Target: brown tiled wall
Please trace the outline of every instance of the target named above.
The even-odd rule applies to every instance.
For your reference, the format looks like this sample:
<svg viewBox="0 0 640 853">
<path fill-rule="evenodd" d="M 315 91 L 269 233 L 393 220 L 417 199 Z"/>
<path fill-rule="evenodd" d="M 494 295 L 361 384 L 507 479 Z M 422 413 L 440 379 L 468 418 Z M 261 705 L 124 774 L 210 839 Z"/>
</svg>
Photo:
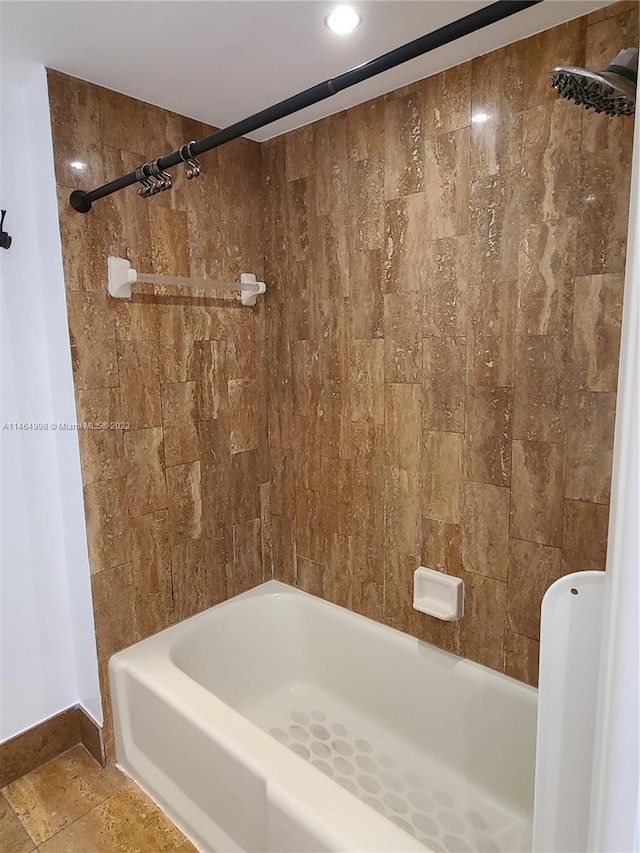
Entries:
<svg viewBox="0 0 640 853">
<path fill-rule="evenodd" d="M 604 569 L 632 140 L 632 120 L 594 115 L 558 98 L 548 81 L 550 67 L 563 63 L 602 69 L 621 48 L 638 43 L 638 6 L 627 3 L 605 9 L 271 141 L 262 146 L 267 297 L 267 362 L 269 366 L 269 427 L 272 463 L 272 535 L 275 572 L 281 579 L 531 683 L 536 683 L 541 596 L 554 579 L 575 569 Z M 462 576 L 466 587 L 466 614 L 460 623 L 444 624 L 412 610 L 412 572 L 420 562 Z M 489 117 L 485 123 L 471 121 L 482 112 Z"/>
<path fill-rule="evenodd" d="M 132 188 L 100 201 L 86 217 L 73 212 L 68 203 L 69 192 L 76 187 L 90 188 L 131 170 L 144 161 L 214 131 L 202 124 L 54 72 L 48 75 L 78 421 L 129 423 L 130 429 L 83 430 L 79 433 L 96 630 L 107 732 L 111 732 L 106 666 L 110 654 L 271 576 L 270 559 L 262 560 L 268 544 L 269 475 L 264 360 L 264 302 L 251 309 L 229 299 L 214 299 L 138 287 L 131 302 L 112 300 L 106 292 L 107 255 L 128 256 L 136 270 L 160 274 L 235 279 L 245 270 L 262 276 L 259 146 L 244 139 L 207 154 L 202 176 L 189 182 L 178 176 L 173 190 L 142 202 Z M 68 165 L 75 160 L 88 166 L 79 174 Z"/>
</svg>

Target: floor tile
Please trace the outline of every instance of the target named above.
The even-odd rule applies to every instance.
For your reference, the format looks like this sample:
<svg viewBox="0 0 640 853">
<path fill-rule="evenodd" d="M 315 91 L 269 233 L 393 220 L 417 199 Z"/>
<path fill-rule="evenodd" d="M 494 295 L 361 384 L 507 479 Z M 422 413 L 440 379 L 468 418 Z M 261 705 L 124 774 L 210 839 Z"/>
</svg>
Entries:
<svg viewBox="0 0 640 853">
<path fill-rule="evenodd" d="M 185 841 L 184 836 L 135 784 L 131 783 L 129 787 L 102 803 L 40 846 L 40 853 L 127 853 L 175 853 L 183 850 Z"/>
<path fill-rule="evenodd" d="M 131 784 L 127 777 L 114 767 L 103 770 L 82 746 L 78 745 L 5 787 L 2 792 L 35 842 L 41 844 L 106 799 Z"/>
<path fill-rule="evenodd" d="M 0 793 L 0 849 L 6 853 L 29 853 L 35 849 L 35 844 L 23 827 L 15 813 L 5 798 Z M 182 853 L 182 848 L 179 849 Z"/>
</svg>

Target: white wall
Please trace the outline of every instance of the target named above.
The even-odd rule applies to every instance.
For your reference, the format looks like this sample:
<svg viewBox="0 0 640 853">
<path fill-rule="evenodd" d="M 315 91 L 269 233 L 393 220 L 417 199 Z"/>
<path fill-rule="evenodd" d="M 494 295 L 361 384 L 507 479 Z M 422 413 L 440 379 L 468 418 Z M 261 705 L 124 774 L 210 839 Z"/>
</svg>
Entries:
<svg viewBox="0 0 640 853">
<path fill-rule="evenodd" d="M 594 779 L 593 783 L 589 851 L 638 851 L 640 842 L 640 483 L 640 111 L 636 116 L 633 167 L 618 390 L 611 506 L 605 593 L 605 618 L 596 727 Z"/>
<path fill-rule="evenodd" d="M 78 702 L 100 723 L 101 714 L 77 432 L 0 429 L 0 743 Z M 74 423 L 76 419 L 64 287 L 45 68 L 36 68 L 32 77 L 21 86 L 1 85 L 2 169 L 0 176 L 0 203 L 7 212 L 5 227 L 14 239 L 9 251 L 0 250 L 0 331 L 1 337 L 0 422 Z"/>
</svg>

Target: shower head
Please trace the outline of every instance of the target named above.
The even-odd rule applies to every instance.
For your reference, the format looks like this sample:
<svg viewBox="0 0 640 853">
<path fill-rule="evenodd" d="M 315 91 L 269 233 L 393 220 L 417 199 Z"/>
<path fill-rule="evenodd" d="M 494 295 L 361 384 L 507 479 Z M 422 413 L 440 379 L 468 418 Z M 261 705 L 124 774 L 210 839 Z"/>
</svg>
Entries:
<svg viewBox="0 0 640 853">
<path fill-rule="evenodd" d="M 552 86 L 557 89 L 562 96 L 586 108 L 610 115 L 630 115 L 634 113 L 638 60 L 638 48 L 629 48 L 619 52 L 613 61 L 602 71 L 598 73 L 571 66 L 558 66 L 553 69 L 551 75 Z"/>
</svg>

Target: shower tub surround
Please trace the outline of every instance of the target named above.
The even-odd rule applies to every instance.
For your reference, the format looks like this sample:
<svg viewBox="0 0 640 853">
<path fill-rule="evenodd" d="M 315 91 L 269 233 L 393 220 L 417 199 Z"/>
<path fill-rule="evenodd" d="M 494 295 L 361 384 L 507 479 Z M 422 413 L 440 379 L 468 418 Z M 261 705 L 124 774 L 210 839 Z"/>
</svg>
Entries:
<svg viewBox="0 0 640 853">
<path fill-rule="evenodd" d="M 535 689 L 276 581 L 270 581 L 115 655 L 110 663 L 118 761 L 202 851 L 280 851 L 325 850 L 514 852 L 530 850 L 537 696 Z"/>
</svg>

